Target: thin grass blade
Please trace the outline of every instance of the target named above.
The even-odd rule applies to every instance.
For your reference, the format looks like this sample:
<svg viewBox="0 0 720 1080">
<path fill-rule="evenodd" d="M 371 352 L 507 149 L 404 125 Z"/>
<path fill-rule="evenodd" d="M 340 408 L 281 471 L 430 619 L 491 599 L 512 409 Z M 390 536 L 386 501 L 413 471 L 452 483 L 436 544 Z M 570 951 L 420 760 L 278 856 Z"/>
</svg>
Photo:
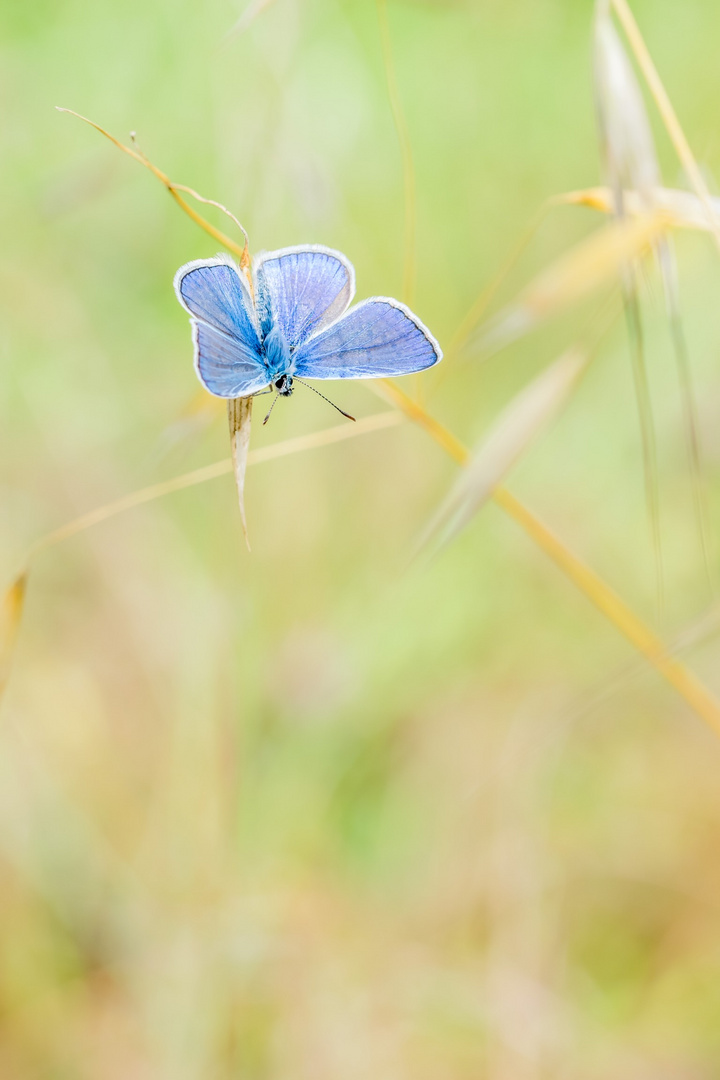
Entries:
<svg viewBox="0 0 720 1080">
<path fill-rule="evenodd" d="M 595 22 L 595 84 L 602 152 L 617 217 L 625 216 L 624 194 L 627 189 L 633 192 L 643 212 L 655 207 L 660 186 L 660 169 L 652 133 L 641 90 L 630 60 L 612 23 L 609 12 L 609 0 L 598 0 Z M 702 481 L 699 429 L 693 395 L 692 380 L 680 309 L 678 274 L 674 251 L 668 236 L 657 240 L 655 252 L 660 271 L 677 369 L 697 528 L 707 577 L 711 583 L 707 519 Z M 660 548 L 659 502 L 655 437 L 643 351 L 638 294 L 635 284 L 635 275 L 629 272 L 623 281 L 643 442 L 648 509 L 656 555 L 659 598 L 662 594 L 662 558 Z M 706 210 L 702 219 L 709 226 Z"/>
<path fill-rule="evenodd" d="M 618 220 L 625 220 L 624 192 L 628 189 L 635 190 L 645 213 L 655 207 L 655 191 L 660 186 L 661 176 L 655 145 L 641 89 L 630 60 L 612 22 L 608 0 L 597 0 L 594 24 L 594 76 L 596 108 L 603 166 L 612 194 L 612 210 Z M 658 614 L 664 609 L 664 574 L 660 517 L 659 477 L 655 428 L 645 354 L 636 264 L 630 263 L 621 273 L 622 294 L 629 336 L 631 362 L 641 437 L 646 506 L 654 557 Z M 661 236 L 656 242 L 656 252 L 666 239 Z"/>
<path fill-rule="evenodd" d="M 115 145 L 118 149 L 144 166 L 164 185 L 173 199 L 191 220 L 240 259 L 240 265 L 244 268 L 249 265 L 249 249 L 247 232 L 235 216 L 219 202 L 206 198 L 187 186 L 174 183 L 165 173 L 152 163 L 139 148 L 133 137 L 134 147 L 129 147 L 95 122 L 71 109 L 56 106 L 57 111 L 70 114 L 92 127 Z M 217 207 L 237 225 L 244 237 L 244 246 L 239 245 L 195 211 L 182 196 L 181 191 L 202 203 Z"/>
<path fill-rule="evenodd" d="M 689 142 L 680 123 L 631 10 L 626 0 L 612 0 L 612 5 L 640 69 L 657 106 L 662 120 L 688 177 L 705 210 L 709 229 L 713 234 L 716 244 L 720 249 L 720 219 L 706 182 L 692 152 Z"/>
<path fill-rule="evenodd" d="M 530 333 L 546 321 L 571 307 L 620 275 L 631 262 L 645 256 L 667 225 L 663 213 L 655 212 L 629 221 L 614 222 L 580 243 L 539 274 L 516 300 L 478 332 L 473 341 L 476 348 L 487 354 L 494 353 Z"/>
<path fill-rule="evenodd" d="M 9 678 L 14 650 L 22 617 L 26 592 L 27 575 L 24 571 L 15 580 L 6 592 L 0 606 L 0 698 L 1 700 Z"/>
<path fill-rule="evenodd" d="M 654 557 L 658 616 L 662 614 L 664 607 L 664 572 L 660 518 L 660 506 L 658 473 L 657 444 L 645 355 L 643 329 L 634 272 L 628 271 L 623 278 L 623 294 L 630 346 L 631 362 L 641 437 L 646 508 Z"/>
<path fill-rule="evenodd" d="M 250 0 L 242 14 L 225 36 L 225 42 L 227 42 L 248 30 L 258 17 L 276 1 L 274 0 Z"/>
<path fill-rule="evenodd" d="M 596 107 L 604 168 L 615 199 L 615 211 L 621 217 L 624 212 L 622 197 L 625 189 L 634 189 L 644 201 L 646 211 L 654 205 L 654 192 L 661 182 L 660 169 L 650 123 L 639 84 L 627 54 L 609 16 L 608 5 L 602 2 L 597 4 L 594 25 L 594 78 Z"/>
<path fill-rule="evenodd" d="M 575 347 L 561 357 L 522 391 L 503 412 L 489 434 L 472 454 L 468 464 L 422 535 L 417 550 L 430 546 L 436 551 L 453 540 L 492 495 L 503 479 L 531 444 L 551 423 L 569 398 L 588 363 L 588 354 Z"/>
<path fill-rule="evenodd" d="M 711 594 L 715 592 L 715 577 L 712 571 L 711 558 L 712 540 L 703 471 L 700 428 L 686 339 L 681 316 L 677 264 L 671 238 L 666 237 L 657 249 L 664 289 L 664 293 L 677 369 L 684 431 L 686 443 L 697 529 L 706 577 Z"/>
<path fill-rule="evenodd" d="M 463 318 L 444 349 L 444 363 L 440 368 L 435 380 L 435 385 L 442 381 L 454 369 L 447 362 L 462 352 L 467 341 L 502 285 L 515 267 L 535 237 L 548 214 L 555 204 L 555 200 L 548 200 L 542 206 L 525 230 L 517 243 L 490 283 L 484 287 Z"/>
</svg>

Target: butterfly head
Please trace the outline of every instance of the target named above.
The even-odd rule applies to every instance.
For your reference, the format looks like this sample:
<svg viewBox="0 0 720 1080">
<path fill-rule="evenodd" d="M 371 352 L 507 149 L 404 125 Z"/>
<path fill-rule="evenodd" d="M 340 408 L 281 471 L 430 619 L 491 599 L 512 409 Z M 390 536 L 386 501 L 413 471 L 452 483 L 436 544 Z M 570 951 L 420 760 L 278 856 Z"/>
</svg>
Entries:
<svg viewBox="0 0 720 1080">
<path fill-rule="evenodd" d="M 290 396 L 293 392 L 293 379 L 291 375 L 288 374 L 284 374 L 274 381 L 274 387 L 280 396 Z"/>
</svg>

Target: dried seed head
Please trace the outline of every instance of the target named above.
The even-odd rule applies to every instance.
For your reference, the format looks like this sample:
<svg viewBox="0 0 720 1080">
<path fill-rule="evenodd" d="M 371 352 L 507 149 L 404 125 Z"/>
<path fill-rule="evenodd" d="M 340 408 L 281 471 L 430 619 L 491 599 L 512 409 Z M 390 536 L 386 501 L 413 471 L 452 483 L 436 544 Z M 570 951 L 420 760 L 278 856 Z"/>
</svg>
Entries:
<svg viewBox="0 0 720 1080">
<path fill-rule="evenodd" d="M 596 103 L 602 152 L 608 182 L 613 191 L 616 202 L 616 212 L 623 213 L 622 195 L 625 190 L 636 190 L 648 209 L 654 205 L 654 194 L 661 182 L 660 170 L 651 128 L 642 93 L 632 65 L 619 36 L 612 23 L 605 0 L 600 0 L 596 8 L 594 31 L 594 71 Z"/>
</svg>

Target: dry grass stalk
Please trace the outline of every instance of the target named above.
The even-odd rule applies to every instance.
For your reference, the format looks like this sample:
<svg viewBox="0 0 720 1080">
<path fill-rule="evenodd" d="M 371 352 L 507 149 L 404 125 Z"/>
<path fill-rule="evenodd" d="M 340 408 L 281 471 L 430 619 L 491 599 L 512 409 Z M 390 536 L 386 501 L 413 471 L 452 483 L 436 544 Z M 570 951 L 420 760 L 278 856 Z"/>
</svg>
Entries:
<svg viewBox="0 0 720 1080">
<path fill-rule="evenodd" d="M 709 227 L 720 249 L 720 220 L 706 183 L 654 63 L 626 0 L 612 0 L 612 6 L 625 33 L 631 48 L 658 108 L 661 118 L 690 181 L 706 212 Z"/>
<path fill-rule="evenodd" d="M 566 353 L 521 391 L 511 402 L 493 425 L 491 430 L 472 453 L 467 465 L 423 533 L 419 545 L 420 549 L 431 543 L 434 553 L 455 538 L 485 503 L 526 450 L 547 428 L 569 399 L 588 363 L 588 355 L 576 347 Z"/>
<path fill-rule="evenodd" d="M 14 649 L 22 617 L 26 588 L 27 575 L 24 570 L 15 580 L 4 595 L 0 609 L 0 699 L 4 691 L 9 677 Z"/>
<path fill-rule="evenodd" d="M 227 41 L 245 32 L 266 9 L 270 7 L 274 0 L 250 0 L 242 14 L 227 34 L 225 40 Z"/>
<path fill-rule="evenodd" d="M 659 187 L 654 190 L 653 197 L 656 208 L 664 213 L 666 218 L 668 229 L 688 229 L 696 231 L 712 231 L 705 208 L 697 195 L 687 191 Z M 553 202 L 563 205 L 577 205 L 608 214 L 614 213 L 614 197 L 610 187 L 600 186 L 569 192 L 556 197 Z M 640 193 L 631 189 L 623 191 L 622 201 L 627 216 L 638 216 L 645 213 L 645 202 Z M 712 202 L 716 212 L 720 215 L 720 198 L 713 198 Z"/>
<path fill-rule="evenodd" d="M 219 202 L 205 198 L 187 186 L 174 183 L 135 146 L 134 148 L 125 145 L 98 124 L 71 109 L 56 107 L 59 112 L 68 113 L 82 120 L 103 135 L 124 153 L 140 163 L 152 173 L 166 188 L 174 200 L 187 215 L 201 228 L 230 251 L 237 255 L 243 268 L 249 265 L 248 237 L 244 228 L 233 214 Z M 243 234 L 245 242 L 242 247 L 197 213 L 182 197 L 180 191 L 205 204 L 215 206 L 228 216 L 238 227 Z"/>
<path fill-rule="evenodd" d="M 659 673 L 685 700 L 692 710 L 708 724 L 716 734 L 720 736 L 720 704 L 705 686 L 676 658 L 672 656 L 662 640 L 641 621 L 623 600 L 588 567 L 571 553 L 555 534 L 534 516 L 506 488 L 498 488 L 492 498 L 530 534 L 556 564 L 616 627 Z"/>
<path fill-rule="evenodd" d="M 604 285 L 617 279 L 631 261 L 644 256 L 667 227 L 667 219 L 661 211 L 627 221 L 616 222 L 591 235 L 540 273 L 515 301 L 493 318 L 474 338 L 474 345 L 487 354 L 496 352 L 531 332 L 552 317 L 566 310 Z"/>
<path fill-rule="evenodd" d="M 633 190 L 643 213 L 657 209 L 657 192 L 661 185 L 661 174 L 652 132 L 641 90 L 629 58 L 613 25 L 607 0 L 599 0 L 596 9 L 594 35 L 596 100 L 604 165 L 612 195 L 614 214 L 621 219 L 625 216 L 624 193 Z M 677 264 L 671 238 L 667 235 L 657 239 L 655 251 L 663 283 L 664 294 L 677 367 L 697 526 L 706 574 L 711 583 L 707 519 L 701 475 L 699 429 L 680 308 Z M 663 584 L 659 513 L 659 492 L 656 441 L 645 362 L 636 267 L 630 266 L 623 278 L 623 285 L 643 446 L 648 512 L 656 556 L 658 595 L 662 598 Z"/>
<path fill-rule="evenodd" d="M 538 231 L 555 201 L 550 199 L 543 205 L 530 223 L 489 285 L 483 289 L 466 313 L 444 350 L 445 363 L 438 372 L 438 381 L 446 376 L 451 367 L 446 362 L 461 352 L 473 330 L 485 313 L 503 283 L 519 261 Z"/>
<path fill-rule="evenodd" d="M 635 189 L 643 200 L 646 212 L 654 208 L 654 191 L 660 184 L 660 170 L 651 129 L 640 88 L 631 64 L 607 11 L 607 5 L 598 3 L 594 23 L 594 59 L 595 97 L 604 166 L 615 200 L 615 211 L 621 217 L 623 213 L 622 197 L 625 189 Z"/>
</svg>

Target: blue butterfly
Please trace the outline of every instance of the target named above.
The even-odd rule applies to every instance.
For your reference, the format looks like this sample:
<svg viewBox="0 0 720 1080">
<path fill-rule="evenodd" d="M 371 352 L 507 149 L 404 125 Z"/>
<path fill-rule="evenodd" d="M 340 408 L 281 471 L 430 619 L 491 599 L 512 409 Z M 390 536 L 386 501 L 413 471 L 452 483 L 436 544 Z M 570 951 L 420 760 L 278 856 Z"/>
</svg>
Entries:
<svg viewBox="0 0 720 1080">
<path fill-rule="evenodd" d="M 402 303 L 385 297 L 372 297 L 347 310 L 355 291 L 354 266 L 340 253 L 321 246 L 298 246 L 261 254 L 253 262 L 253 292 L 245 275 L 228 256 L 190 262 L 179 268 L 173 281 L 179 301 L 192 317 L 195 371 L 208 392 L 222 398 L 246 397 L 274 389 L 279 396 L 290 396 L 295 380 L 304 384 L 304 379 L 329 379 L 394 377 L 430 368 L 442 359 L 441 348 L 419 319 Z"/>
</svg>

